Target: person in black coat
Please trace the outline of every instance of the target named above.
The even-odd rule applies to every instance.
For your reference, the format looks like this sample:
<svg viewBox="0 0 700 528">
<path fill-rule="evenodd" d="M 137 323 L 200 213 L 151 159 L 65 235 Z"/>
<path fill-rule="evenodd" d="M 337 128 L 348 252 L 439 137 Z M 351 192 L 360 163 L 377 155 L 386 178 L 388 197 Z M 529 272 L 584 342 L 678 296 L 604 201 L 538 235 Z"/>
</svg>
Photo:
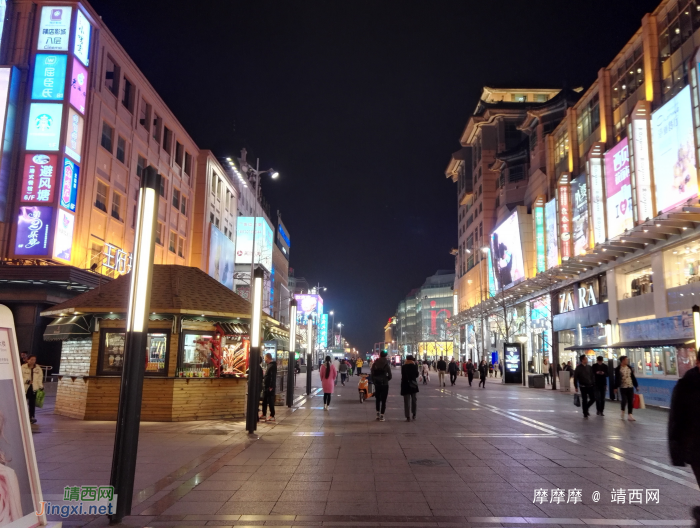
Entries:
<svg viewBox="0 0 700 528">
<path fill-rule="evenodd" d="M 480 378 L 479 387 L 480 385 L 481 387 L 483 383 L 483 388 L 485 388 L 486 379 L 488 374 L 488 365 L 487 365 L 485 360 L 482 359 L 482 360 L 478 368 Z"/>
<path fill-rule="evenodd" d="M 700 352 L 696 359 L 696 366 L 688 371 L 678 382 L 673 390 L 668 424 L 668 435 L 670 456 L 674 466 L 681 466 L 690 465 L 700 485 L 700 414 L 698 410 L 700 406 Z M 691 510 L 696 522 L 696 527 L 700 527 L 700 506 L 696 506 Z"/>
<path fill-rule="evenodd" d="M 265 363 L 268 365 L 263 378 L 263 388 L 262 421 L 275 421 L 275 409 L 277 364 L 273 359 L 271 353 L 265 353 Z M 270 419 L 266 418 L 268 405 L 270 409 Z"/>
<path fill-rule="evenodd" d="M 454 386 L 456 382 L 457 376 L 459 372 L 459 368 L 457 364 L 454 359 L 455 358 L 452 358 L 448 366 L 448 370 L 450 377 L 451 386 Z"/>
<path fill-rule="evenodd" d="M 400 393 L 404 398 L 404 406 L 406 421 L 411 421 L 410 415 L 416 420 L 417 397 L 416 395 L 419 391 L 417 379 L 419 374 L 418 368 L 412 355 L 408 355 L 404 363 L 401 367 L 401 384 Z"/>
<path fill-rule="evenodd" d="M 636 421 L 633 415 L 634 390 L 638 388 L 638 384 L 632 368 L 628 363 L 628 356 L 620 356 L 620 363 L 615 369 L 615 383 L 614 385 L 615 393 L 619 392 L 621 399 L 621 419 L 625 419 L 625 406 L 627 406 L 629 421 Z"/>
</svg>

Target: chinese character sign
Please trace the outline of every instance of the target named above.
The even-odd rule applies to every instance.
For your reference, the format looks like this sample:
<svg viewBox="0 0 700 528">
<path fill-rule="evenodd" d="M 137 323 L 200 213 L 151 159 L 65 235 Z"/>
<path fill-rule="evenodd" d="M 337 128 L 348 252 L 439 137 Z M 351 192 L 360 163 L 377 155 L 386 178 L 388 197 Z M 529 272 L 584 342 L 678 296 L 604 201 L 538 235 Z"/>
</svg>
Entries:
<svg viewBox="0 0 700 528">
<path fill-rule="evenodd" d="M 85 66 L 89 66 L 89 57 L 91 33 L 91 26 L 87 19 L 80 10 L 78 10 L 76 20 L 75 40 L 74 45 L 74 54 Z"/>
<path fill-rule="evenodd" d="M 68 6 L 42 6 L 39 33 L 37 47 L 38 50 L 48 50 L 67 51 L 69 42 L 69 31 L 72 11 L 72 7 Z"/>
<path fill-rule="evenodd" d="M 59 208 L 57 218 L 57 222 L 54 240 L 53 257 L 70 263 L 71 259 L 74 224 L 75 216 Z"/>
<path fill-rule="evenodd" d="M 317 346 L 320 348 L 326 348 L 328 341 L 328 314 L 322 314 L 319 320 L 318 330 L 317 337 Z"/>
<path fill-rule="evenodd" d="M 589 160 L 589 182 L 591 198 L 591 209 L 593 238 L 592 243 L 599 244 L 604 242 L 606 238 L 605 221 L 605 208 L 603 192 L 603 181 L 602 168 L 603 160 L 598 157 L 594 157 Z"/>
<path fill-rule="evenodd" d="M 88 73 L 86 68 L 77 60 L 73 58 L 69 101 L 81 114 L 85 114 L 85 109 L 87 93 L 88 79 Z"/>
<path fill-rule="evenodd" d="M 42 54 L 40 53 L 35 56 L 34 76 L 32 86 L 32 99 L 45 100 L 63 100 L 64 95 L 67 61 L 67 56 L 58 54 Z"/>
<path fill-rule="evenodd" d="M 536 251 L 536 272 L 539 273 L 545 271 L 545 243 L 544 220 L 544 207 L 540 206 L 534 207 L 535 227 Z"/>
<path fill-rule="evenodd" d="M 629 147 L 627 137 L 605 154 L 605 170 L 608 236 L 612 238 L 633 227 L 632 191 L 630 173 Z"/>
<path fill-rule="evenodd" d="M 52 203 L 54 199 L 54 189 L 55 177 L 57 170 L 57 156 L 53 154 L 46 154 L 39 153 L 25 155 L 21 193 L 20 201 L 26 203 Z"/>
<path fill-rule="evenodd" d="M 571 257 L 571 219 L 572 212 L 571 207 L 571 203 L 568 184 L 559 184 L 558 189 L 559 218 L 560 242 L 561 240 L 560 253 L 562 259 L 567 259 Z"/>
<path fill-rule="evenodd" d="M 63 105 L 59 104 L 45 103 L 32 103 L 30 106 L 29 117 L 27 127 L 26 150 L 35 151 L 57 151 L 59 147 Z"/>
<path fill-rule="evenodd" d="M 66 132 L 65 145 L 66 154 L 72 157 L 75 161 L 80 162 L 83 137 L 84 120 L 73 108 L 69 108 Z"/>
<path fill-rule="evenodd" d="M 546 268 L 549 269 L 558 265 L 559 254 L 558 249 L 557 224 L 557 208 L 556 199 L 553 199 L 545 204 L 544 214 L 545 218 L 546 256 Z"/>
<path fill-rule="evenodd" d="M 571 188 L 573 231 L 574 255 L 578 255 L 585 254 L 589 247 L 589 225 L 588 202 L 588 191 L 585 175 L 575 179 L 571 183 Z"/>
<path fill-rule="evenodd" d="M 63 174 L 62 175 L 60 193 L 60 205 L 74 213 L 76 209 L 77 193 L 79 177 L 79 172 L 80 168 L 68 158 L 64 158 Z"/>
<path fill-rule="evenodd" d="M 50 228 L 52 218 L 53 208 L 44 206 L 27 206 L 25 207 L 20 207 L 17 223 L 15 250 L 15 255 L 32 256 L 47 256 Z"/>
</svg>

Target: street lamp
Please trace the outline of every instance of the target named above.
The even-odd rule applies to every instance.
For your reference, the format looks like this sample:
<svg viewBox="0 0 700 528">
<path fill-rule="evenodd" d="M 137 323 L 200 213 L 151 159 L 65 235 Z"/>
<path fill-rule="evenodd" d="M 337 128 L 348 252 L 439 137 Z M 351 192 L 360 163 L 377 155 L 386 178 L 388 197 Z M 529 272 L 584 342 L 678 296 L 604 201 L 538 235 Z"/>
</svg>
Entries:
<svg viewBox="0 0 700 528">
<path fill-rule="evenodd" d="M 344 325 L 344 324 L 339 322 L 338 324 L 339 332 L 339 342 L 341 349 L 345 350 L 344 349 L 342 342 L 342 328 Z"/>
<path fill-rule="evenodd" d="M 313 322 L 310 314 L 307 319 L 307 367 L 306 392 L 307 396 L 310 396 L 311 392 L 312 359 L 313 351 Z"/>
<path fill-rule="evenodd" d="M 332 341 L 331 348 L 335 348 L 335 329 L 334 316 L 334 312 L 332 309 L 329 313 L 332 319 L 331 327 L 332 331 Z"/>
<path fill-rule="evenodd" d="M 248 376 L 248 392 L 246 422 L 246 429 L 250 434 L 254 433 L 257 427 L 258 413 L 258 405 L 260 394 L 259 384 L 260 366 L 261 321 L 262 313 L 262 304 L 264 273 L 261 268 L 256 268 L 253 273 L 252 292 L 252 307 L 250 337 L 250 346 Z"/>
<path fill-rule="evenodd" d="M 131 514 L 132 501 L 138 445 L 143 385 L 148 339 L 148 317 L 150 305 L 159 194 L 161 176 L 153 166 L 148 166 L 143 172 L 140 184 L 130 288 L 129 292 L 124 357 L 110 482 L 119 498 L 115 512 L 111 517 L 111 523 L 120 523 L 124 516 Z"/>
<path fill-rule="evenodd" d="M 256 255 L 256 247 L 255 247 L 258 206 L 259 201 L 258 198 L 260 179 L 261 174 L 269 173 L 272 179 L 276 179 L 279 177 L 279 173 L 273 169 L 269 169 L 264 171 L 259 171 L 259 157 L 257 160 L 255 172 L 254 187 L 254 208 L 253 225 L 252 250 L 250 271 L 251 283 L 251 289 L 252 285 Z"/>
<path fill-rule="evenodd" d="M 296 334 L 297 324 L 297 302 L 295 298 L 290 301 L 290 326 L 289 349 L 288 367 L 287 388 L 287 395 L 286 402 L 288 407 L 291 408 L 293 404 L 295 381 Z"/>
</svg>

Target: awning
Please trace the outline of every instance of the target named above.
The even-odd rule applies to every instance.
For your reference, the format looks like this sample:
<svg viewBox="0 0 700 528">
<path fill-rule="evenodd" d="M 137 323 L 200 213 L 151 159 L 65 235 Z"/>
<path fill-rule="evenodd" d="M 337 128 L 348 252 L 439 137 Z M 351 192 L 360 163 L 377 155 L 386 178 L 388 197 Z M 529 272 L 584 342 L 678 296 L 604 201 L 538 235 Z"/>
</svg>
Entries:
<svg viewBox="0 0 700 528">
<path fill-rule="evenodd" d="M 249 331 L 248 327 L 249 326 L 235 323 L 231 323 L 222 322 L 217 323 L 223 331 L 224 335 L 248 335 Z"/>
<path fill-rule="evenodd" d="M 684 345 L 694 343 L 694 339 L 686 338 L 671 338 L 669 339 L 620 342 L 609 346 L 598 344 L 575 346 L 565 348 L 565 350 L 577 350 L 600 349 L 613 349 L 658 347 Z"/>
<path fill-rule="evenodd" d="M 71 338 L 90 338 L 92 334 L 90 327 L 92 316 L 83 316 L 77 315 L 57 318 L 47 326 L 43 336 L 45 341 L 62 341 Z"/>
</svg>

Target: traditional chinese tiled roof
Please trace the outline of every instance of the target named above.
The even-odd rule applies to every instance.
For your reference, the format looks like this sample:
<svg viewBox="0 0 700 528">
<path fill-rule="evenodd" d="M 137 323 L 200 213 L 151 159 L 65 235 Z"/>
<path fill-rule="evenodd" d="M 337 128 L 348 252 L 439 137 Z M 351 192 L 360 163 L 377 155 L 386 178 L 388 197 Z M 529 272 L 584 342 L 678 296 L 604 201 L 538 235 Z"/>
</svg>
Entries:
<svg viewBox="0 0 700 528">
<path fill-rule="evenodd" d="M 228 288 L 197 268 L 177 265 L 154 265 L 150 312 L 204 315 L 237 318 L 250 318 L 251 304 Z M 104 313 L 108 312 L 125 313 L 127 309 L 131 274 L 127 274 L 63 303 L 54 306 L 41 314 L 45 316 L 56 316 L 71 313 Z"/>
</svg>

